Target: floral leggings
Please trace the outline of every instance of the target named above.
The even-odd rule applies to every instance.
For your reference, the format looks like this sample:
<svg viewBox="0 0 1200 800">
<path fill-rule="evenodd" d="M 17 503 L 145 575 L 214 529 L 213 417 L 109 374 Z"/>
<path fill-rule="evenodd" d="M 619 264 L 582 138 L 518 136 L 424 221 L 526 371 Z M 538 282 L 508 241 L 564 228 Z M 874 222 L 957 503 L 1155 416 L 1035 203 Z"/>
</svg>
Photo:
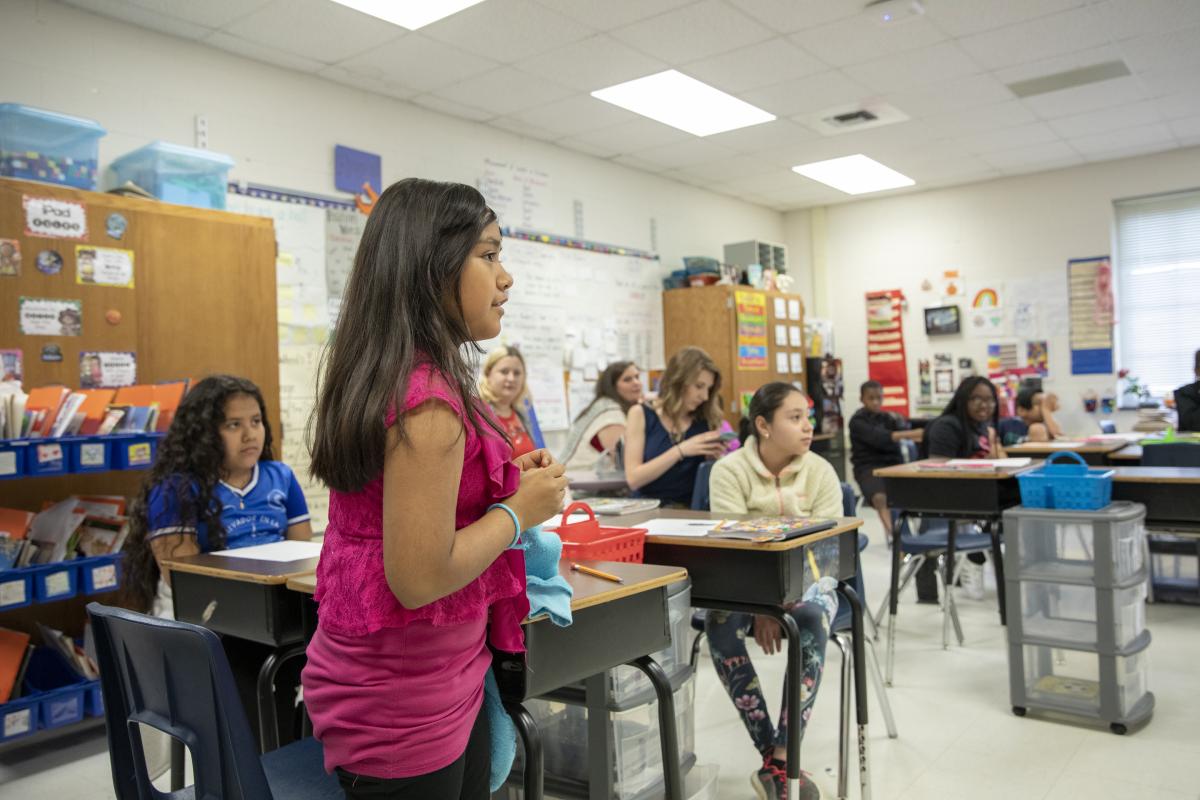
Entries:
<svg viewBox="0 0 1200 800">
<path fill-rule="evenodd" d="M 785 747 L 788 741 L 787 710 L 789 701 L 786 680 L 778 728 L 772 724 L 760 683 L 747 649 L 747 635 L 752 638 L 753 614 L 710 610 L 707 615 L 705 629 L 714 666 L 742 719 L 756 748 L 765 759 L 771 756 L 776 747 Z M 802 651 L 803 675 L 801 683 L 802 723 L 807 724 L 821 679 L 831 621 L 837 610 L 837 597 L 831 590 L 818 593 L 810 592 L 803 601 L 790 608 L 789 612 L 799 627 Z"/>
</svg>

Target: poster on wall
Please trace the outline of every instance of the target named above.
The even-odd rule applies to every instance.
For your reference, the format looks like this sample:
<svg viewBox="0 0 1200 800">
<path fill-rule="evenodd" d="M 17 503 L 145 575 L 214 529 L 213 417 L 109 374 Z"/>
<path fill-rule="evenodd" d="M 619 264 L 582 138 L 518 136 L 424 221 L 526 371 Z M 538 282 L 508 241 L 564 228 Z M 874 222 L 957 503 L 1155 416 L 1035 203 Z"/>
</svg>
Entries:
<svg viewBox="0 0 1200 800">
<path fill-rule="evenodd" d="M 907 415 L 909 410 L 907 371 L 900 309 L 905 297 L 900 289 L 866 293 L 868 377 L 884 386 L 883 408 Z"/>
<path fill-rule="evenodd" d="M 1048 344 L 1046 340 L 1026 341 L 1026 366 L 1030 368 L 1038 375 L 1045 377 L 1049 375 Z"/>
<path fill-rule="evenodd" d="M 19 300 L 19 329 L 22 334 L 29 335 L 62 336 L 80 336 L 82 332 L 82 302 L 78 300 L 39 298 L 21 296 Z"/>
<path fill-rule="evenodd" d="M 1068 278 L 1071 362 L 1071 374 L 1105 374 L 1113 372 L 1113 336 L 1114 308 L 1111 265 L 1108 255 L 1090 258 L 1073 259 L 1068 262 Z"/>
<path fill-rule="evenodd" d="M 130 250 L 80 245 L 75 247 L 76 265 L 76 283 L 82 285 L 103 285 L 128 288 L 134 288 L 134 253 Z"/>
<path fill-rule="evenodd" d="M 23 351 L 19 349 L 2 349 L 0 352 L 0 381 L 21 381 L 23 378 Z"/>
<path fill-rule="evenodd" d="M 134 352 L 118 352 L 86 351 L 80 353 L 80 387 L 84 389 L 113 388 L 135 385 L 136 381 L 136 357 Z"/>
<path fill-rule="evenodd" d="M 750 371 L 764 371 L 768 370 L 767 347 L 767 330 L 766 293 L 740 290 L 735 292 L 735 298 L 737 321 L 737 339 L 738 369 Z"/>
<path fill-rule="evenodd" d="M 1005 373 L 1017 371 L 1020 367 L 1018 356 L 1018 347 L 1016 343 L 992 343 L 987 345 L 987 373 L 989 378 L 993 380 L 1002 377 Z"/>
</svg>

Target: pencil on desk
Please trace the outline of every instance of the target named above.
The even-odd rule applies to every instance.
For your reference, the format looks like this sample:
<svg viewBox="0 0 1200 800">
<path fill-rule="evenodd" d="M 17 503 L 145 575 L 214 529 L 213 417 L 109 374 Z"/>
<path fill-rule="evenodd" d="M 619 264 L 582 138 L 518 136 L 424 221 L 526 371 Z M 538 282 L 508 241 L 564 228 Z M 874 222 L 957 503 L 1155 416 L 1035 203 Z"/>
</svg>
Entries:
<svg viewBox="0 0 1200 800">
<path fill-rule="evenodd" d="M 592 568 L 575 563 L 572 563 L 572 570 L 618 583 L 624 583 L 624 579 L 616 575 Z"/>
</svg>

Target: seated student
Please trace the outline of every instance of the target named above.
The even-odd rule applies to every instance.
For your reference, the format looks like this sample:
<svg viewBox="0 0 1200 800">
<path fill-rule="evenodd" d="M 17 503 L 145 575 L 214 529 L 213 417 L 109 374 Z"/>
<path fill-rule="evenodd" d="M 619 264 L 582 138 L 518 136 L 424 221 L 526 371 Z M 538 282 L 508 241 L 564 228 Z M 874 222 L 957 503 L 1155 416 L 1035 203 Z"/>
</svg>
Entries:
<svg viewBox="0 0 1200 800">
<path fill-rule="evenodd" d="M 892 513 L 887 504 L 883 480 L 874 476 L 874 470 L 903 463 L 901 442 L 905 440 L 918 441 L 922 440 L 923 430 L 907 430 L 908 422 L 895 412 L 882 412 L 883 388 L 879 382 L 870 380 L 861 385 L 860 396 L 863 406 L 850 418 L 849 429 L 854 478 L 867 501 L 876 509 L 889 541 L 892 534 Z"/>
<path fill-rule="evenodd" d="M 161 560 L 217 550 L 234 549 L 289 539 L 309 540 L 312 535 L 307 504 L 295 475 L 287 465 L 273 460 L 272 435 L 260 389 L 248 379 L 216 374 L 197 382 L 181 401 L 130 516 L 130 531 L 125 553 L 124 605 L 170 619 L 174 614 L 169 574 L 160 568 Z M 224 641 L 243 701 L 251 711 L 255 708 L 255 675 L 272 648 L 226 636 Z M 294 693 L 279 692 L 277 699 L 281 729 L 287 731 L 294 712 Z M 280 687 L 298 685 L 299 662 L 291 670 L 287 664 L 278 679 Z M 247 714 L 257 734 L 258 714 Z"/>
<path fill-rule="evenodd" d="M 513 346 L 501 346 L 488 353 L 484 361 L 483 370 L 478 386 L 480 396 L 488 403 L 499 420 L 512 446 L 514 458 L 533 452 L 536 448 L 531 432 L 531 426 L 524 410 L 524 403 L 528 396 L 525 361 L 519 349 Z"/>
<path fill-rule="evenodd" d="M 670 358 L 661 379 L 658 399 L 650 403 L 643 402 L 629 407 L 626 423 L 624 461 L 626 481 L 634 496 L 660 499 L 664 504 L 687 508 L 690 504 L 698 468 L 703 459 L 720 457 L 727 449 L 718 432 L 721 421 L 719 390 L 721 383 L 720 374 L 711 358 L 701 348 L 685 347 Z"/>
<path fill-rule="evenodd" d="M 1198 381 L 1183 386 L 1175 390 L 1174 394 L 1178 418 L 1177 429 L 1181 431 L 1200 431 L 1200 349 L 1195 352 L 1195 359 L 1194 370 Z"/>
<path fill-rule="evenodd" d="M 1032 442 L 1046 442 L 1062 436 L 1063 431 L 1052 413 L 1059 408 L 1057 395 L 1026 387 L 1019 391 L 1016 398 L 1016 416 L 999 419 L 997 430 L 1002 446 L 1011 446 L 1025 441 Z"/>
<path fill-rule="evenodd" d="M 774 382 L 760 387 L 751 400 L 748 415 L 741 420 L 743 447 L 714 464 L 710 480 L 711 509 L 714 513 L 833 517 L 842 516 L 842 488 L 832 464 L 810 450 L 813 435 L 806 396 L 790 383 Z M 788 737 L 786 692 L 777 727 L 773 726 L 757 675 L 747 650 L 746 638 L 750 633 L 767 655 L 783 650 L 781 625 L 769 616 L 736 612 L 708 611 L 706 629 L 714 666 L 761 756 L 763 765 L 750 776 L 758 797 L 786 798 L 786 764 Z M 830 626 L 838 604 L 832 581 L 822 581 L 811 588 L 805 600 L 788 609 L 799 627 L 804 666 L 802 719 L 806 724 L 820 684 Z M 801 777 L 798 797 L 807 800 L 822 795 L 807 773 Z M 803 736 L 803 728 L 792 735 Z"/>
<path fill-rule="evenodd" d="M 606 454 L 612 454 L 625 431 L 626 416 L 630 407 L 639 402 L 642 395 L 642 385 L 638 366 L 631 361 L 618 361 L 608 365 L 596 381 L 594 398 L 577 416 L 569 432 L 566 444 L 559 459 L 570 470 L 592 470 Z"/>
</svg>

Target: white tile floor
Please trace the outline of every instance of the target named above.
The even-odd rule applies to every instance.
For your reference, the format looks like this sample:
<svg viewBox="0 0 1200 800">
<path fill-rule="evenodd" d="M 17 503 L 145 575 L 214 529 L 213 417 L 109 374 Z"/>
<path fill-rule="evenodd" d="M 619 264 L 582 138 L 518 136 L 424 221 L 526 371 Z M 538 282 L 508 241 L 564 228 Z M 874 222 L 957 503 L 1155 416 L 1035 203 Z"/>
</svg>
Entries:
<svg viewBox="0 0 1200 800">
<path fill-rule="evenodd" d="M 879 800 L 989 800 L 1005 798 L 1069 800 L 1200 800 L 1200 607 L 1158 604 L 1149 606 L 1147 617 L 1154 638 L 1150 652 L 1150 679 L 1157 706 L 1149 725 L 1121 738 L 1102 728 L 1013 716 L 1010 712 L 1004 630 L 998 623 L 994 590 L 989 587 L 983 601 L 958 600 L 967 644 L 941 650 L 940 611 L 934 606 L 916 606 L 909 588 L 899 615 L 895 684 L 890 693 L 900 738 L 888 739 L 873 699 L 870 748 L 874 799 Z M 0 796 L 6 798 L 105 799 L 114 797 L 102 733 L 0 757 Z M 696 683 L 698 761 L 720 766 L 719 798 L 731 800 L 754 797 L 747 778 L 755 765 L 756 753 L 704 654 Z M 832 798 L 836 785 L 839 654 L 831 644 L 826 678 L 803 746 L 804 764 Z M 871 606 L 880 602 L 890 566 L 876 521 L 866 527 L 874 541 L 862 557 Z M 783 658 L 755 658 L 773 714 L 777 714 L 783 670 Z M 858 797 L 856 775 L 851 778 L 851 797 Z"/>
</svg>

